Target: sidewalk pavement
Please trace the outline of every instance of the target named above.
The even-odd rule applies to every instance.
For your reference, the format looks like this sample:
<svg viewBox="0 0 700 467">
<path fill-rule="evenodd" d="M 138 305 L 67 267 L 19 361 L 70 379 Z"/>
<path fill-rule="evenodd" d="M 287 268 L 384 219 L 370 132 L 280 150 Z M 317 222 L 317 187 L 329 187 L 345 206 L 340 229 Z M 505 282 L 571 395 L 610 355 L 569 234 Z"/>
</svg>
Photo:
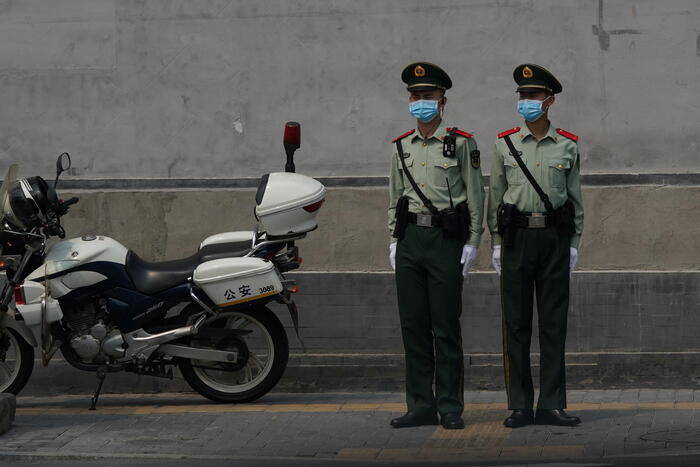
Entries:
<svg viewBox="0 0 700 467">
<path fill-rule="evenodd" d="M 402 393 L 272 393 L 255 403 L 238 405 L 213 404 L 195 394 L 103 395 L 96 411 L 88 411 L 89 396 L 18 397 L 15 423 L 11 430 L 0 438 L 0 463 L 14 463 L 42 459 L 54 465 L 70 465 L 77 460 L 119 464 L 125 459 L 146 465 L 369 465 L 377 463 L 399 465 L 432 461 L 431 465 L 518 465 L 556 461 L 574 465 L 654 465 L 648 463 L 624 464 L 623 459 L 667 458 L 663 465 L 700 465 L 700 390 L 570 390 L 568 412 L 582 417 L 583 425 L 575 427 L 530 426 L 513 430 L 503 427 L 502 422 L 508 413 L 501 391 L 475 391 L 465 393 L 465 430 L 447 430 L 432 426 L 396 430 L 389 427 L 389 420 L 405 411 Z M 689 456 L 696 460 L 692 463 L 681 463 Z"/>
</svg>

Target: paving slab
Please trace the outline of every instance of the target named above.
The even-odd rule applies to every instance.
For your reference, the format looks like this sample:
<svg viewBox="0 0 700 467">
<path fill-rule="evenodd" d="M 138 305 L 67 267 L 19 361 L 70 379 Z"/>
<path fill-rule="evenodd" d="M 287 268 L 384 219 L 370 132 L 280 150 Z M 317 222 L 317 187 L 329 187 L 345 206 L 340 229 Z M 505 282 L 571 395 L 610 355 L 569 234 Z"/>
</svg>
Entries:
<svg viewBox="0 0 700 467">
<path fill-rule="evenodd" d="M 571 465 L 617 465 L 618 460 L 636 456 L 700 455 L 696 412 L 700 410 L 700 402 L 687 402 L 687 396 L 677 391 L 638 392 L 636 400 L 625 393 L 625 402 L 620 402 L 620 391 L 570 391 L 576 401 L 569 404 L 568 411 L 583 418 L 579 427 L 529 426 L 514 430 L 503 427 L 502 422 L 508 413 L 502 391 L 479 391 L 465 393 L 465 430 L 445 430 L 437 425 L 398 430 L 390 428 L 389 420 L 405 411 L 403 393 L 273 393 L 251 404 L 213 404 L 192 393 L 103 395 L 96 411 L 89 411 L 88 396 L 18 397 L 14 429 L 5 434 L 0 449 L 0 462 L 33 459 L 136 459 L 140 462 L 174 459 L 197 461 L 249 461 L 248 465 L 271 465 L 264 462 L 279 461 L 281 465 L 306 465 L 313 461 L 363 465 L 388 464 L 402 465 L 425 462 L 466 465 L 533 465 L 555 461 L 567 462 Z"/>
</svg>

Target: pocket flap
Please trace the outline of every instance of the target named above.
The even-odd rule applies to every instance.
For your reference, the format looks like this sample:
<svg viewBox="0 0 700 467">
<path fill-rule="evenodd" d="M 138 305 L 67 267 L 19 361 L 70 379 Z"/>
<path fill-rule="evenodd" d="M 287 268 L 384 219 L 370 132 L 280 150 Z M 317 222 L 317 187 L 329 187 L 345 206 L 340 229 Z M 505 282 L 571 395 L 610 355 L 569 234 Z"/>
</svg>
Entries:
<svg viewBox="0 0 700 467">
<path fill-rule="evenodd" d="M 566 170 L 571 168 L 571 163 L 569 160 L 565 159 L 559 159 L 555 160 L 551 160 L 549 163 L 549 167 L 560 170 Z"/>
<path fill-rule="evenodd" d="M 519 168 L 519 165 L 517 161 L 513 156 L 509 155 L 506 155 L 504 159 L 504 163 L 505 165 L 509 165 L 513 167 Z M 520 157 L 525 164 L 527 164 L 527 158 L 524 156 L 520 156 Z"/>
<path fill-rule="evenodd" d="M 433 166 L 442 168 L 443 169 L 448 169 L 452 167 L 458 166 L 458 162 L 456 158 L 448 158 L 444 157 L 442 158 L 433 160 Z"/>
</svg>

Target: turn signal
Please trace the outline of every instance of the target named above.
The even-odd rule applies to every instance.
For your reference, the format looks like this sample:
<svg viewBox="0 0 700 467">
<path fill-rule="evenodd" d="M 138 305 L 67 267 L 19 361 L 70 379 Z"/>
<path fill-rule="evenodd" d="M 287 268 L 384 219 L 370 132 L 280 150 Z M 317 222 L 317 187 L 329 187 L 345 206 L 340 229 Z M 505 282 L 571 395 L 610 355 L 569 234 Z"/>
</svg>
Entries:
<svg viewBox="0 0 700 467">
<path fill-rule="evenodd" d="M 325 200 L 322 200 L 317 202 L 303 207 L 304 210 L 311 213 L 316 211 L 319 210 L 324 201 Z"/>
<path fill-rule="evenodd" d="M 302 257 L 297 257 L 296 260 L 298 264 L 302 264 L 303 260 Z"/>
<path fill-rule="evenodd" d="M 291 293 L 297 293 L 299 291 L 299 287 L 296 285 L 295 285 L 291 287 L 290 290 Z"/>
<path fill-rule="evenodd" d="M 15 303 L 18 305 L 24 305 L 25 303 L 25 298 L 23 289 L 22 285 L 18 284 L 17 284 L 14 289 L 14 293 Z"/>
</svg>

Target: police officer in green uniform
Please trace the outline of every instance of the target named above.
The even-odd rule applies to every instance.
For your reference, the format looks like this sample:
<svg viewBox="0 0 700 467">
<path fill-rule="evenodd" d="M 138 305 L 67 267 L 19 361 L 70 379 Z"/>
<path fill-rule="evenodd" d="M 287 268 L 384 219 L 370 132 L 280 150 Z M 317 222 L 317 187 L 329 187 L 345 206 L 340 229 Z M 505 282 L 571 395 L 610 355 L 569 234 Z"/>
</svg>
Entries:
<svg viewBox="0 0 700 467">
<path fill-rule="evenodd" d="M 400 319 L 405 353 L 407 414 L 390 421 L 393 428 L 438 424 L 438 412 L 442 426 L 448 429 L 463 429 L 463 353 L 460 325 L 462 282 L 475 258 L 482 231 L 484 196 L 479 153 L 473 135 L 455 128 L 448 128 L 441 118 L 446 102 L 445 91 L 453 86 L 450 77 L 438 66 L 424 61 L 406 66 L 401 75 L 409 93 L 409 112 L 417 121 L 417 127 L 394 140 L 392 146 L 390 182 L 389 229 L 392 234 L 390 242 L 390 263 L 395 270 Z"/>
<path fill-rule="evenodd" d="M 502 302 L 504 367 L 509 409 L 513 412 L 503 423 L 514 428 L 534 423 L 571 426 L 580 423 L 580 418 L 566 415 L 565 370 L 564 360 L 570 277 L 577 260 L 577 251 L 583 227 L 583 208 L 580 181 L 580 159 L 576 135 L 561 129 L 555 129 L 549 119 L 548 113 L 562 87 L 556 78 L 544 68 L 533 64 L 522 64 L 513 71 L 519 95 L 518 112 L 525 119 L 524 126 L 501 132 L 496 140 L 491 172 L 487 223 L 493 239 L 493 265 L 500 274 Z M 536 296 L 540 346 L 540 390 L 536 412 L 533 412 L 534 393 L 530 364 L 530 349 L 533 313 L 533 296 Z M 539 194 L 527 174 L 528 170 L 543 193 Z M 519 154 L 526 171 L 513 155 L 513 149 Z"/>
</svg>

